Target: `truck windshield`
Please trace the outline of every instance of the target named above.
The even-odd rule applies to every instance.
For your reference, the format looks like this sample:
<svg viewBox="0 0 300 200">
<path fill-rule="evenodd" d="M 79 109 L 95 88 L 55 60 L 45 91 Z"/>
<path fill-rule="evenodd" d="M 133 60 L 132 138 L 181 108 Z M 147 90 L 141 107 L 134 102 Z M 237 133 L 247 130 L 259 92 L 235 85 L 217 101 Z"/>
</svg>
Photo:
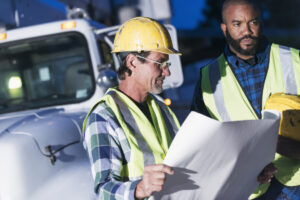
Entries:
<svg viewBox="0 0 300 200">
<path fill-rule="evenodd" d="M 23 110 L 49 106 L 73 103 L 82 101 L 90 97 L 94 90 L 93 75 L 91 63 L 86 40 L 80 33 L 67 33 L 28 40 L 24 40 L 6 44 L 0 44 L 0 113 L 13 112 L 19 110 Z"/>
</svg>

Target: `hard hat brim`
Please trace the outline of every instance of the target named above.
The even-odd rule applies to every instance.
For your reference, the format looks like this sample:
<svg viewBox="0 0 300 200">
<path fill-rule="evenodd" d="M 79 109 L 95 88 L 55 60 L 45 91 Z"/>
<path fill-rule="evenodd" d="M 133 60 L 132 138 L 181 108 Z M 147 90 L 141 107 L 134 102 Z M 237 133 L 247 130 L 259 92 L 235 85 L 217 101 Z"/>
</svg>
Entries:
<svg viewBox="0 0 300 200">
<path fill-rule="evenodd" d="M 113 53 L 128 52 L 135 52 L 150 51 L 157 52 L 170 55 L 173 54 L 175 54 L 180 56 L 183 54 L 173 48 L 169 48 L 171 49 L 154 49 L 144 50 L 138 51 L 134 49 L 135 50 L 118 51 L 114 50 L 110 52 Z"/>
</svg>

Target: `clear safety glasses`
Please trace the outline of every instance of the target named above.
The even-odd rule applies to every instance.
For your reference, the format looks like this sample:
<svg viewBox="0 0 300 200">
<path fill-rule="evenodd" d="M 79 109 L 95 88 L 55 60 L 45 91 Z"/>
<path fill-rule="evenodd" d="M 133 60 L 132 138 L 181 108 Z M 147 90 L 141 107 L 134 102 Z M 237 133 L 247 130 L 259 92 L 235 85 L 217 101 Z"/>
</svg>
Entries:
<svg viewBox="0 0 300 200">
<path fill-rule="evenodd" d="M 135 56 L 138 57 L 148 61 L 153 62 L 159 65 L 160 69 L 164 69 L 164 68 L 172 66 L 171 65 L 171 64 L 168 60 L 163 62 L 162 63 L 151 59 L 147 58 L 137 55 Z"/>
</svg>

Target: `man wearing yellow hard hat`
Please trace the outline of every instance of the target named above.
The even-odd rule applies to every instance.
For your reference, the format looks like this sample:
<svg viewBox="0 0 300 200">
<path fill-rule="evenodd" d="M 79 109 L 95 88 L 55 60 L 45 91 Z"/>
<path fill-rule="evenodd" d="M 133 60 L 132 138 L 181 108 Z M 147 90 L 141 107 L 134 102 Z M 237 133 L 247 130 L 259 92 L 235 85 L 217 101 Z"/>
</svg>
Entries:
<svg viewBox="0 0 300 200">
<path fill-rule="evenodd" d="M 252 0 L 225 0 L 222 9 L 222 20 L 221 27 L 227 42 L 224 52 L 213 62 L 201 69 L 200 79 L 195 90 L 194 99 L 192 105 L 192 110 L 197 111 L 221 121 L 231 121 L 255 119 L 261 118 L 261 112 L 264 108 L 271 109 L 282 110 L 299 108 L 299 97 L 295 96 L 300 94 L 300 63 L 299 50 L 292 48 L 268 42 L 267 39 L 263 37 L 262 32 L 261 12 L 258 6 Z M 300 120 L 299 113 L 297 119 L 297 112 L 286 111 L 282 113 L 282 120 L 275 159 L 273 163 L 277 167 L 278 171 L 270 183 L 262 185 L 251 197 L 261 200 L 286 199 L 300 199 L 300 128 Z M 291 132 L 292 126 L 299 127 L 293 133 Z M 294 104 L 298 105 L 293 107 Z"/>
<path fill-rule="evenodd" d="M 118 76 L 120 80 L 120 85 L 116 88 L 110 88 L 105 95 L 92 109 L 86 118 L 84 124 L 84 136 L 92 166 L 92 172 L 94 179 L 95 190 L 99 195 L 101 199 L 141 199 L 149 197 L 153 192 L 161 190 L 163 185 L 166 174 L 173 174 L 173 170 L 162 163 L 173 138 L 179 127 L 179 123 L 173 112 L 153 95 L 162 92 L 162 85 L 165 77 L 170 76 L 169 66 L 168 62 L 169 54 L 181 54 L 173 48 L 172 42 L 169 34 L 165 27 L 153 19 L 142 17 L 138 17 L 125 22 L 119 29 L 115 37 L 113 52 L 118 54 L 121 60 L 121 66 L 118 70 Z"/>
</svg>

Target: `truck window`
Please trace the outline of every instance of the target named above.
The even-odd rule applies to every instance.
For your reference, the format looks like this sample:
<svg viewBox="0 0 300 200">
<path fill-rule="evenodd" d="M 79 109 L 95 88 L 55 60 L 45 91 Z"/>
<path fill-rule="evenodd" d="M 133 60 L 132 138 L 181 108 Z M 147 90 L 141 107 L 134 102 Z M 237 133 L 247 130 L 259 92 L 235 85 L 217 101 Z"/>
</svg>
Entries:
<svg viewBox="0 0 300 200">
<path fill-rule="evenodd" d="M 116 71 L 116 68 L 114 62 L 113 57 L 111 53 L 111 50 L 108 44 L 105 42 L 101 40 L 96 41 L 98 42 L 98 46 L 102 53 L 101 52 L 100 56 L 103 62 L 103 66 L 100 67 L 108 67 L 113 70 Z"/>
<path fill-rule="evenodd" d="M 0 113 L 13 112 L 18 110 L 22 110 L 72 103 L 83 101 L 91 96 L 94 91 L 94 85 L 92 68 L 87 43 L 84 37 L 78 33 L 65 33 L 27 40 L 18 41 L 11 43 L 0 45 Z"/>
</svg>

